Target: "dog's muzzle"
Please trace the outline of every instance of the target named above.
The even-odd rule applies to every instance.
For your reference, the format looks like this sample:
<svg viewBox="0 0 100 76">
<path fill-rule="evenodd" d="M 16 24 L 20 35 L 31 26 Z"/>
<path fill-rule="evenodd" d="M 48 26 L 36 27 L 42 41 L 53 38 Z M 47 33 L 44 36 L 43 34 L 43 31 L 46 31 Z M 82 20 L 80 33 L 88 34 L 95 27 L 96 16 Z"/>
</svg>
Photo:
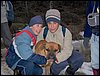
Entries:
<svg viewBox="0 0 100 76">
<path fill-rule="evenodd" d="M 49 53 L 47 57 L 47 59 L 49 59 L 53 61 L 56 61 L 56 55 L 53 53 Z"/>
</svg>

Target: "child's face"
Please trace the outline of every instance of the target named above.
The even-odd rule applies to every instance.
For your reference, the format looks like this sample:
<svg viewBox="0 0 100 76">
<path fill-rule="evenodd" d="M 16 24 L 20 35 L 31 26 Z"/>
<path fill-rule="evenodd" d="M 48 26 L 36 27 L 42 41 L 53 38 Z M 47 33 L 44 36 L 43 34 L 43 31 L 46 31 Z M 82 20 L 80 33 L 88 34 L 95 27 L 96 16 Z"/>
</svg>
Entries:
<svg viewBox="0 0 100 76">
<path fill-rule="evenodd" d="M 32 30 L 34 33 L 34 34 L 38 36 L 39 34 L 42 30 L 43 25 L 41 24 L 36 24 L 32 26 Z"/>
<path fill-rule="evenodd" d="M 60 25 L 56 22 L 50 22 L 46 23 L 48 24 L 49 31 L 52 33 L 56 32 L 59 26 Z"/>
</svg>

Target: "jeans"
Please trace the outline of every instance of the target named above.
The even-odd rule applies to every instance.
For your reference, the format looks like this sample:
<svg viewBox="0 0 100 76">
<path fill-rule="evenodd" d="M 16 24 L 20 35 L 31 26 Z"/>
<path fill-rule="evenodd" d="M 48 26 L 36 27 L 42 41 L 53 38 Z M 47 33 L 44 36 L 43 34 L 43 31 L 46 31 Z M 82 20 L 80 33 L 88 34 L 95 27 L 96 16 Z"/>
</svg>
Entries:
<svg viewBox="0 0 100 76">
<path fill-rule="evenodd" d="M 32 62 L 26 60 L 22 60 L 20 61 L 19 61 L 16 67 L 17 70 L 21 71 L 21 74 L 24 75 L 42 75 L 43 71 L 43 69 L 38 65 Z"/>
<path fill-rule="evenodd" d="M 99 69 L 99 36 L 97 36 L 93 34 L 92 35 L 90 43 L 91 41 L 91 63 L 93 68 L 95 69 Z"/>
<path fill-rule="evenodd" d="M 76 71 L 80 68 L 84 61 L 84 58 L 82 54 L 77 51 L 73 51 L 71 56 L 66 60 L 58 64 L 57 63 L 53 63 L 51 67 L 51 71 L 54 75 L 58 75 L 67 65 L 71 65 L 72 70 L 71 70 L 74 74 L 75 72 Z"/>
</svg>

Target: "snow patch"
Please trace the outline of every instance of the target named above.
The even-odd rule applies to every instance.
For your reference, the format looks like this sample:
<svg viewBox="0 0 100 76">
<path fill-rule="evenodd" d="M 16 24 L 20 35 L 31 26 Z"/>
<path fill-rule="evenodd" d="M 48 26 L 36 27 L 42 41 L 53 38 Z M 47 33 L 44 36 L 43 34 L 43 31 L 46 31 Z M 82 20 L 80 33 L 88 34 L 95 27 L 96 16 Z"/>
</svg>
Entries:
<svg viewBox="0 0 100 76">
<path fill-rule="evenodd" d="M 84 62 L 81 67 L 81 68 L 78 69 L 77 72 L 81 72 L 86 74 L 87 75 L 93 75 L 93 70 L 92 69 L 91 62 Z"/>
</svg>

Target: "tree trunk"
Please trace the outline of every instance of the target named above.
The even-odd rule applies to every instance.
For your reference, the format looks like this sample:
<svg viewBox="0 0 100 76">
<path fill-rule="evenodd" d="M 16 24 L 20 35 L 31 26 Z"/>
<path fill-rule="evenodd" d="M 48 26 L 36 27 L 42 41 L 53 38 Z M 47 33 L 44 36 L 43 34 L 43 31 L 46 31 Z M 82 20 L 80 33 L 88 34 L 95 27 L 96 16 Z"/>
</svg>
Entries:
<svg viewBox="0 0 100 76">
<path fill-rule="evenodd" d="M 53 1 L 50 1 L 50 9 L 54 8 L 53 7 Z"/>
<path fill-rule="evenodd" d="M 28 12 L 28 8 L 27 1 L 25 1 L 26 9 L 26 18 L 28 18 L 29 17 Z"/>
</svg>

